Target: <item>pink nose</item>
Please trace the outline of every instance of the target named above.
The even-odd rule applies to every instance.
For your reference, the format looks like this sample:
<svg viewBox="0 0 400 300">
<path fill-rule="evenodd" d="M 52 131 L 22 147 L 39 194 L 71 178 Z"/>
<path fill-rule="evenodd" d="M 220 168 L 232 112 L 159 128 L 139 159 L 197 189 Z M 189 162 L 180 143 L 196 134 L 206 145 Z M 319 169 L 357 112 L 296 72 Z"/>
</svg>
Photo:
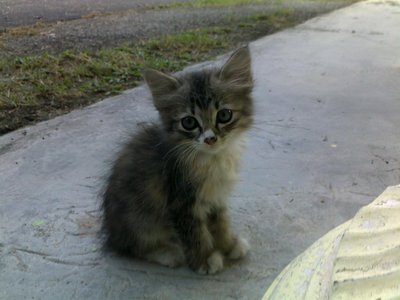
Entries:
<svg viewBox="0 0 400 300">
<path fill-rule="evenodd" d="M 209 145 L 212 145 L 216 143 L 217 139 L 216 137 L 208 137 L 204 139 L 204 142 Z"/>
</svg>

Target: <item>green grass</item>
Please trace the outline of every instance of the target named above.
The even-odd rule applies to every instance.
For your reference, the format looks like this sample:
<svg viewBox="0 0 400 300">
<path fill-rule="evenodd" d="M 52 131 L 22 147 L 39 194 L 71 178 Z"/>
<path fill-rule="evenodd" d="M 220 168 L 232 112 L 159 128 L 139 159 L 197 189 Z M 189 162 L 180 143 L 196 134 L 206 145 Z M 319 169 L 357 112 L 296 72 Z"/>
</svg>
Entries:
<svg viewBox="0 0 400 300">
<path fill-rule="evenodd" d="M 184 2 L 176 2 L 165 4 L 153 5 L 149 5 L 148 8 L 158 8 L 162 9 L 167 8 L 198 8 L 213 7 L 236 6 L 241 5 L 260 4 L 264 4 L 272 1 L 264 0 L 194 0 L 196 1 Z"/>
<path fill-rule="evenodd" d="M 35 106 L 44 101 L 52 105 L 59 101 L 58 106 L 74 105 L 75 99 L 96 94 L 107 95 L 116 94 L 128 86 L 136 84 L 140 77 L 140 70 L 146 66 L 164 70 L 174 71 L 191 62 L 207 58 L 211 49 L 226 49 L 227 45 L 223 38 L 222 34 L 217 34 L 216 30 L 195 30 L 161 38 L 149 40 L 138 45 L 125 44 L 118 47 L 91 52 L 66 51 L 56 55 L 44 54 L 35 56 L 19 57 L 12 60 L 0 60 L 0 110 L 11 109 L 21 106 Z"/>
<path fill-rule="evenodd" d="M 0 59 L 0 133 L 4 133 L 22 126 L 31 121 L 42 120 L 72 109 L 89 104 L 104 96 L 114 95 L 130 87 L 136 86 L 141 79 L 141 70 L 145 67 L 151 67 L 161 70 L 173 72 L 178 70 L 190 63 L 210 58 L 214 50 L 220 52 L 228 49 L 229 45 L 221 29 L 206 29 L 183 32 L 175 35 L 146 41 L 136 45 L 125 44 L 115 48 L 84 52 L 76 51 L 67 51 L 54 55 L 46 54 L 8 59 Z"/>
</svg>

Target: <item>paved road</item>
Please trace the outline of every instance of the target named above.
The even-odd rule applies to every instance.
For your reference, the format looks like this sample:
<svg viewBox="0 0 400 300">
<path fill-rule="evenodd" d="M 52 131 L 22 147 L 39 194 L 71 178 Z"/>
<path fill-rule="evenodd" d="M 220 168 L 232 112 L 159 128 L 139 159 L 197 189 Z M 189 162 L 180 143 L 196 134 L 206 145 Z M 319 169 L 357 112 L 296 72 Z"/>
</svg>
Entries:
<svg viewBox="0 0 400 300">
<path fill-rule="evenodd" d="M 142 7 L 145 5 L 158 4 L 178 1 L 171 0 L 87 0 L 37 0 L 33 1 L 29 0 L 0 0 L 0 28 L 13 26 L 34 24 L 39 21 L 60 21 L 76 19 L 93 12 L 104 12 L 123 11 L 129 9 Z M 189 0 L 180 0 L 179 2 L 186 2 Z"/>
<path fill-rule="evenodd" d="M 373 1 L 358 4 L 309 21 L 295 28 L 258 40 L 251 44 L 255 80 L 256 126 L 249 136 L 249 147 L 244 159 L 242 179 L 231 198 L 231 209 L 235 229 L 251 241 L 252 250 L 248 259 L 215 276 L 199 276 L 184 268 L 173 270 L 146 263 L 101 253 L 97 236 L 99 211 L 97 195 L 110 162 L 122 141 L 139 123 L 155 117 L 146 88 L 140 87 L 82 110 L 0 137 L 0 299 L 191 299 L 260 299 L 267 287 L 287 263 L 323 234 L 353 216 L 360 207 L 369 203 L 389 185 L 398 184 L 400 180 L 399 143 L 400 111 L 400 42 L 398 29 L 400 25 L 400 2 Z"/>
</svg>

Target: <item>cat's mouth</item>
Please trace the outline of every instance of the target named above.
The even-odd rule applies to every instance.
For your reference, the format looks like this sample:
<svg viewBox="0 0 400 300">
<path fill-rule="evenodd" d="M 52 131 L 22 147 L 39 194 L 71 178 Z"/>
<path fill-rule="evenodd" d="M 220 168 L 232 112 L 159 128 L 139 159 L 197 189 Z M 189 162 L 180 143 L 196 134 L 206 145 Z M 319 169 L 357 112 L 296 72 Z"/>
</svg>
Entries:
<svg viewBox="0 0 400 300">
<path fill-rule="evenodd" d="M 221 140 L 217 140 L 217 141 L 210 143 L 204 142 L 198 145 L 198 150 L 204 153 L 211 154 L 215 154 L 219 152 L 224 148 L 223 144 Z"/>
</svg>

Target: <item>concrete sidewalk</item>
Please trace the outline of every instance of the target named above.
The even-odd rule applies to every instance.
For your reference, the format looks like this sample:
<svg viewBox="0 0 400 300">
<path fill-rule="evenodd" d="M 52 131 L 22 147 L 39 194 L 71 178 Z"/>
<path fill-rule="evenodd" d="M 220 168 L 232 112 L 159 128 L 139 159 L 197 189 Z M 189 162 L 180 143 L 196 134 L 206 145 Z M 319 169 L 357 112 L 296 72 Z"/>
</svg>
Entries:
<svg viewBox="0 0 400 300">
<path fill-rule="evenodd" d="M 97 236 L 99 209 L 98 193 L 114 155 L 125 138 L 141 123 L 156 117 L 146 88 L 140 87 L 82 110 L 0 137 L 0 299 L 260 299 L 269 285 L 286 264 L 315 240 L 334 227 L 353 216 L 360 207 L 370 202 L 388 186 L 400 183 L 399 140 L 400 110 L 400 1 L 373 1 L 358 4 L 309 21 L 295 28 L 259 40 L 251 44 L 255 80 L 256 124 L 249 136 L 249 147 L 244 159 L 242 179 L 231 198 L 231 213 L 236 230 L 249 239 L 253 247 L 248 259 L 214 276 L 199 276 L 185 268 L 172 270 L 155 265 L 101 253 Z"/>
</svg>

